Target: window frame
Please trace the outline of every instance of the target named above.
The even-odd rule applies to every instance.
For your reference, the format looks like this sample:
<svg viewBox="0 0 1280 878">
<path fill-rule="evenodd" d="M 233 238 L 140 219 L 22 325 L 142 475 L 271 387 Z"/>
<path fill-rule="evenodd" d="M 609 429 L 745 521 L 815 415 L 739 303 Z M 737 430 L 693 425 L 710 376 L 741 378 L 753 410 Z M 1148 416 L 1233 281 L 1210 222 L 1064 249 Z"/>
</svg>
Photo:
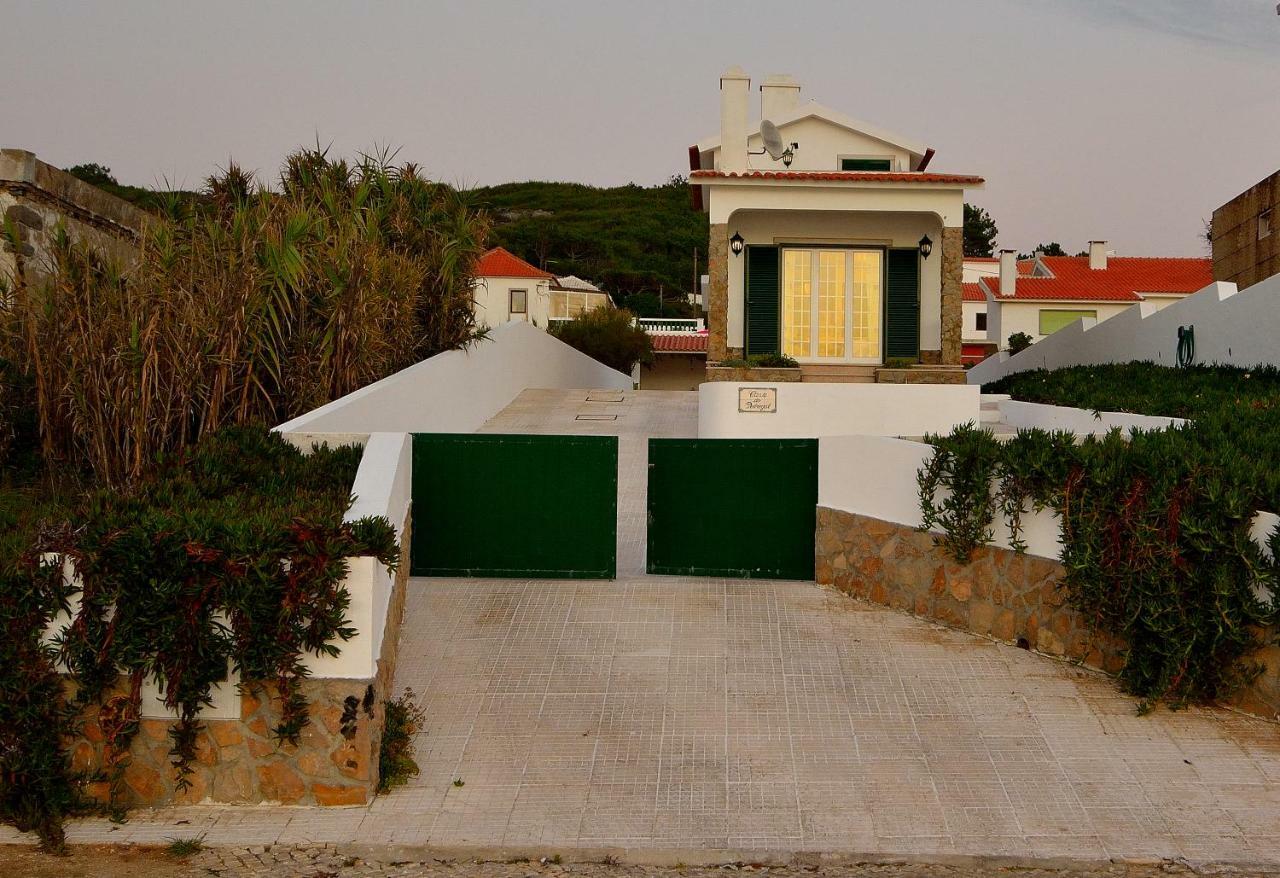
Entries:
<svg viewBox="0 0 1280 878">
<path fill-rule="evenodd" d="M 508 293 L 508 309 L 509 317 L 518 314 L 528 316 L 528 288 L 509 288 Z M 519 310 L 514 309 L 514 298 L 517 293 L 523 295 L 523 308 Z"/>
<path fill-rule="evenodd" d="M 1261 211 L 1258 216 L 1257 223 L 1257 240 L 1263 240 L 1270 236 L 1274 230 L 1273 227 L 1273 212 L 1270 207 Z"/>
<path fill-rule="evenodd" d="M 977 311 L 975 314 L 975 331 L 986 331 L 988 327 L 987 323 L 988 315 L 986 311 Z"/>
<path fill-rule="evenodd" d="M 841 154 L 836 157 L 839 171 L 855 171 L 889 173 L 896 171 L 896 157 L 891 154 Z M 845 168 L 845 162 L 885 162 L 886 168 Z"/>
<path fill-rule="evenodd" d="M 787 310 L 786 305 L 786 255 L 788 251 L 806 251 L 811 252 L 810 319 L 809 355 L 794 357 L 798 363 L 840 365 L 883 365 L 886 341 L 887 245 L 831 244 L 804 242 L 779 242 L 777 246 L 779 251 L 779 351 L 786 353 Z M 840 357 L 819 356 L 815 353 L 819 349 L 820 277 L 820 259 L 818 254 L 823 251 L 834 251 L 846 254 L 844 294 L 844 345 L 845 355 Z M 878 332 L 878 351 L 874 357 L 857 357 L 852 354 L 856 347 L 854 327 L 854 275 L 853 254 L 858 252 L 877 253 L 879 258 L 879 301 L 875 310 Z"/>
<path fill-rule="evenodd" d="M 1069 326 L 1077 320 L 1088 318 L 1097 319 L 1097 309 L 1092 309 L 1039 308 L 1037 315 L 1037 332 L 1042 337 L 1046 337 Z M 1047 314 L 1062 315 L 1075 315 L 1074 317 L 1056 328 L 1048 332 L 1044 331 L 1044 319 Z"/>
</svg>

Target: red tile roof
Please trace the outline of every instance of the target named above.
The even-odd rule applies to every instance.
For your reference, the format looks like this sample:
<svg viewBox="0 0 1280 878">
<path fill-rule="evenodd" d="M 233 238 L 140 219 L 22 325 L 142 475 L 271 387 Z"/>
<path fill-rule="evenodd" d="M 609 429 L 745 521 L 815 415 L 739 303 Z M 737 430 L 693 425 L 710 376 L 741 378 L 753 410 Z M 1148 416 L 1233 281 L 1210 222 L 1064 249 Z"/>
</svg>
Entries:
<svg viewBox="0 0 1280 878">
<path fill-rule="evenodd" d="M 537 268 L 501 247 L 496 247 L 483 254 L 478 261 L 475 273 L 477 277 L 516 277 L 555 280 L 553 275 Z"/>
<path fill-rule="evenodd" d="M 1196 292 L 1213 282 L 1211 260 L 1204 258 L 1179 258 L 1109 257 L 1106 270 L 1089 269 L 1089 257 L 1041 257 L 1041 264 L 1051 272 L 1051 276 L 1027 276 L 1022 274 L 1021 266 L 1013 300 L 1138 302 L 1142 300 L 1142 294 L 1167 294 L 1184 295 Z M 980 282 L 1000 299 L 999 277 L 983 277 Z"/>
<path fill-rule="evenodd" d="M 808 171 L 760 171 L 730 172 L 714 170 L 695 170 L 690 173 L 691 180 L 727 178 L 829 181 L 892 183 L 919 183 L 977 185 L 984 183 L 982 176 L 925 172 Z"/>
<path fill-rule="evenodd" d="M 650 336 L 654 352 L 663 353 L 707 353 L 708 336 L 704 334 L 687 333 L 685 334 L 655 334 Z"/>
<path fill-rule="evenodd" d="M 963 301 L 978 302 L 985 302 L 986 298 L 979 283 L 976 282 L 972 283 L 963 283 L 962 295 Z"/>
</svg>

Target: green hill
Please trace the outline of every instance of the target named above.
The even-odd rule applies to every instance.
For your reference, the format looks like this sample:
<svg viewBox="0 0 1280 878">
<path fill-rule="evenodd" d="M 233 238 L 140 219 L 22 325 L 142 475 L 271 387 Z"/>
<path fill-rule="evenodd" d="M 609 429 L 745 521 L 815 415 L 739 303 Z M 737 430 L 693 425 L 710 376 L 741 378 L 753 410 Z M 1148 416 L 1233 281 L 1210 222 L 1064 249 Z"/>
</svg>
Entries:
<svg viewBox="0 0 1280 878">
<path fill-rule="evenodd" d="M 572 274 L 593 281 L 613 294 L 616 301 L 649 313 L 657 302 L 644 302 L 661 293 L 671 313 L 679 309 L 670 305 L 692 289 L 694 282 L 694 254 L 696 249 L 699 275 L 706 272 L 708 229 L 705 214 L 692 208 L 687 180 L 675 176 L 665 185 L 646 187 L 633 184 L 608 189 L 573 183 L 524 182 L 475 189 L 476 200 L 491 211 L 494 223 L 492 242 L 560 276 Z"/>
</svg>

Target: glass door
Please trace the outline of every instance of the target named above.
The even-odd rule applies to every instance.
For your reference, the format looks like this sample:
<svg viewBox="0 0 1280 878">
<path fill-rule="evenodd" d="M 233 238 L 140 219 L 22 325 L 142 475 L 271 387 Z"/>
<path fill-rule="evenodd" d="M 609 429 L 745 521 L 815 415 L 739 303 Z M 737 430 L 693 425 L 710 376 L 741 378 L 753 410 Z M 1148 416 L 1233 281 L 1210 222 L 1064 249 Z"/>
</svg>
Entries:
<svg viewBox="0 0 1280 878">
<path fill-rule="evenodd" d="M 783 252 L 782 291 L 782 352 L 798 360 L 879 364 L 882 360 L 883 251 L 877 249 L 785 248 Z"/>
</svg>

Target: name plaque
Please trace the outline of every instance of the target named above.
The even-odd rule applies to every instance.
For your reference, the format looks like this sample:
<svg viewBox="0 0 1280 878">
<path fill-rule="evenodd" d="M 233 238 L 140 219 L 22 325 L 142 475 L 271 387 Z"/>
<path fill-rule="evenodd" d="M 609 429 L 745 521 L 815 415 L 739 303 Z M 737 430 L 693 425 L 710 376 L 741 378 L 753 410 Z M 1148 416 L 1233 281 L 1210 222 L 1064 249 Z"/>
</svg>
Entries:
<svg viewBox="0 0 1280 878">
<path fill-rule="evenodd" d="M 739 413 L 777 413 L 777 390 L 773 387 L 739 387 L 738 408 Z"/>
</svg>

